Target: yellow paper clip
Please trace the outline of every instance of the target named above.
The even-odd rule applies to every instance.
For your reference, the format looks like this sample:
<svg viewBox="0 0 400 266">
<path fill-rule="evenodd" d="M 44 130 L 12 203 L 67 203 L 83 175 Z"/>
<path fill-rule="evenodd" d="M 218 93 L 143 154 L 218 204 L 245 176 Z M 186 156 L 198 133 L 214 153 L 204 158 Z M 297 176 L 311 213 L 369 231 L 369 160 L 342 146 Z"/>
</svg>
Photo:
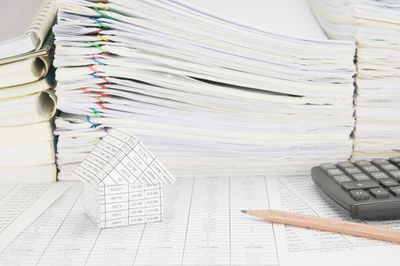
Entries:
<svg viewBox="0 0 400 266">
<path fill-rule="evenodd" d="M 101 6 L 102 6 L 103 9 L 107 11 L 109 8 L 107 5 L 102 2 L 98 2 L 97 4 Z"/>
<path fill-rule="evenodd" d="M 99 34 L 98 33 L 97 37 L 102 40 L 105 41 L 110 41 L 110 40 L 106 38 Z"/>
</svg>

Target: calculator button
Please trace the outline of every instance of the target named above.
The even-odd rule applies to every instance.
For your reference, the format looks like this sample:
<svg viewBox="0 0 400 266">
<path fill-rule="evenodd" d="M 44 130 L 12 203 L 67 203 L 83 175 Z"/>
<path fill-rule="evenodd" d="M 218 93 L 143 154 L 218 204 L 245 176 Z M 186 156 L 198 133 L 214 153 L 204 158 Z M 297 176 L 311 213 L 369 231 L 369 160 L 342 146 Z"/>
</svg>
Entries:
<svg viewBox="0 0 400 266">
<path fill-rule="evenodd" d="M 390 187 L 389 190 L 394 196 L 399 197 L 400 197 L 400 187 L 398 186 L 396 187 Z"/>
<path fill-rule="evenodd" d="M 398 170 L 398 168 L 392 164 L 388 163 L 390 164 L 382 164 L 378 166 L 383 170 L 386 171 Z"/>
<path fill-rule="evenodd" d="M 351 197 L 356 200 L 365 200 L 369 199 L 369 194 L 363 190 L 361 189 L 357 189 L 355 190 L 351 190 L 350 193 Z"/>
<path fill-rule="evenodd" d="M 326 170 L 330 169 L 334 169 L 337 167 L 333 164 L 329 163 L 324 163 L 326 164 L 321 164 L 320 167 L 321 169 L 326 171 Z"/>
<path fill-rule="evenodd" d="M 394 171 L 389 171 L 388 174 L 392 177 L 398 180 L 400 179 L 400 170 L 396 170 Z"/>
<path fill-rule="evenodd" d="M 344 173 L 340 170 L 336 168 L 334 169 L 329 169 L 327 170 L 327 174 L 331 177 L 338 175 L 343 175 Z"/>
<path fill-rule="evenodd" d="M 400 163 L 400 157 L 391 157 L 393 158 L 389 158 L 389 161 L 397 165 L 399 165 Z"/>
<path fill-rule="evenodd" d="M 389 194 L 385 189 L 381 188 L 373 188 L 369 190 L 374 197 L 379 198 L 385 198 L 389 197 Z"/>
<path fill-rule="evenodd" d="M 372 162 L 373 164 L 378 165 L 385 164 L 389 163 L 389 161 L 385 159 L 373 159 Z"/>
<path fill-rule="evenodd" d="M 359 174 L 352 174 L 351 177 L 356 181 L 361 181 L 370 180 L 370 179 L 367 175 L 362 173 L 357 173 Z"/>
<path fill-rule="evenodd" d="M 351 178 L 347 177 L 349 176 L 343 175 L 336 175 L 338 176 L 333 176 L 334 181 L 339 184 L 344 183 L 342 182 L 347 182 L 352 181 Z"/>
<path fill-rule="evenodd" d="M 350 182 L 346 182 L 342 183 L 342 188 L 347 191 L 355 189 L 362 189 L 377 188 L 380 186 L 375 182 L 371 180 L 366 180 L 368 181 L 362 181 L 356 182 L 354 181 Z"/>
<path fill-rule="evenodd" d="M 354 167 L 354 165 L 350 162 L 341 162 L 337 163 L 338 167 L 342 169 L 349 167 Z"/>
<path fill-rule="evenodd" d="M 379 170 L 376 166 L 370 165 L 366 166 L 361 166 L 361 169 L 366 172 L 368 173 L 373 172 L 378 172 Z"/>
<path fill-rule="evenodd" d="M 370 173 L 370 176 L 376 180 L 384 179 L 389 178 L 385 173 L 381 172 L 374 172 Z"/>
<path fill-rule="evenodd" d="M 370 166 L 371 164 L 369 161 L 365 160 L 358 160 L 360 161 L 356 161 L 353 163 L 359 167 L 364 166 Z"/>
<path fill-rule="evenodd" d="M 400 184 L 394 180 L 390 178 L 388 179 L 381 179 L 380 182 L 381 185 L 387 188 L 390 187 L 394 186 L 398 186 Z"/>
<path fill-rule="evenodd" d="M 344 168 L 344 171 L 349 175 L 362 173 L 361 170 L 356 167 L 347 167 L 349 168 Z"/>
</svg>

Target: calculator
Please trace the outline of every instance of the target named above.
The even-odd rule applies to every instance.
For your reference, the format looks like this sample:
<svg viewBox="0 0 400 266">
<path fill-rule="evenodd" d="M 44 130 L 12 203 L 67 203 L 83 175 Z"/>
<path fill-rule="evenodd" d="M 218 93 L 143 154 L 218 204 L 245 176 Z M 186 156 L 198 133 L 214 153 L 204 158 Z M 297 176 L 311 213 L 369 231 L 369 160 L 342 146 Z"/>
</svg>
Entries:
<svg viewBox="0 0 400 266">
<path fill-rule="evenodd" d="M 371 220 L 400 219 L 400 156 L 387 159 L 359 160 L 354 162 L 346 161 L 335 163 L 325 163 L 312 168 L 311 173 L 313 181 L 317 184 L 322 191 L 334 201 L 349 211 L 350 217 Z"/>
</svg>

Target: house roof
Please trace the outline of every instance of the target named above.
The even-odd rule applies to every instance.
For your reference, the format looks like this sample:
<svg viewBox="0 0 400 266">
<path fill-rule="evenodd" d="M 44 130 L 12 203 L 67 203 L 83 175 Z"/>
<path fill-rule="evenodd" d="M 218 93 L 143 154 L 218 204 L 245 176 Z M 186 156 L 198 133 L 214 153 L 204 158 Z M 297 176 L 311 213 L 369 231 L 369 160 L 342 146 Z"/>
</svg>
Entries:
<svg viewBox="0 0 400 266">
<path fill-rule="evenodd" d="M 126 184 L 147 184 L 172 183 L 176 180 L 169 172 L 142 143 L 137 138 L 116 129 L 112 129 L 92 151 L 74 172 L 77 175 L 85 182 L 89 183 L 94 186 L 102 186 Z"/>
</svg>

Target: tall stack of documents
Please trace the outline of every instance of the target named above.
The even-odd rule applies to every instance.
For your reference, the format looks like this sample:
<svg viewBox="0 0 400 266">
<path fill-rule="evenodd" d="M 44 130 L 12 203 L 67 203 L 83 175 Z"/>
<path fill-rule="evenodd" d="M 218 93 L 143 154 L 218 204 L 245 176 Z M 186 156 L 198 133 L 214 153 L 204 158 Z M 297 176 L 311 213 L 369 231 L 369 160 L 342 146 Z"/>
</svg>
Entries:
<svg viewBox="0 0 400 266">
<path fill-rule="evenodd" d="M 355 46 L 353 42 L 327 40 L 305 3 L 292 12 L 305 12 L 290 28 L 284 23 L 268 22 L 269 17 L 278 18 L 264 1 L 255 1 L 253 9 L 245 16 L 247 6 L 242 3 L 223 1 L 229 8 L 206 1 L 197 1 L 197 6 L 179 1 L 164 0 L 156 1 L 134 1 L 112 0 L 96 3 L 89 1 L 59 1 L 58 22 L 54 29 L 56 40 L 55 58 L 58 106 L 62 113 L 56 120 L 55 134 L 59 136 L 57 156 L 61 179 L 71 178 L 71 173 L 110 128 L 115 127 L 132 132 L 163 162 L 174 176 L 210 175 L 228 175 L 309 172 L 310 167 L 321 162 L 346 159 L 351 155 L 352 146 L 350 136 L 353 126 L 353 83 Z M 279 30 L 284 25 L 291 31 Z"/>
<path fill-rule="evenodd" d="M 364 158 L 396 156 L 400 154 L 400 141 L 398 133 L 400 129 L 400 118 L 399 107 L 400 91 L 398 87 L 400 80 L 400 59 L 399 55 L 400 39 L 400 4 L 396 1 L 385 0 L 381 1 L 364 0 L 360 1 L 347 1 L 309 0 L 316 16 L 329 37 L 337 39 L 354 39 L 357 44 L 357 54 L 356 59 L 357 65 L 356 88 L 357 92 L 355 96 L 356 122 L 354 137 L 354 148 L 353 159 Z"/>
<path fill-rule="evenodd" d="M 50 89 L 54 80 L 48 73 L 53 57 L 53 47 L 54 37 L 50 32 L 56 13 L 56 6 L 53 0 L 40 0 L 24 1 L 18 0 L 7 3 L 5 7 L 5 15 L 0 18 L 1 27 L 0 32 L 0 173 L 0 182 L 32 182 L 55 181 L 57 172 L 55 161 L 55 157 L 52 127 L 49 121 L 56 111 L 54 91 Z"/>
</svg>

